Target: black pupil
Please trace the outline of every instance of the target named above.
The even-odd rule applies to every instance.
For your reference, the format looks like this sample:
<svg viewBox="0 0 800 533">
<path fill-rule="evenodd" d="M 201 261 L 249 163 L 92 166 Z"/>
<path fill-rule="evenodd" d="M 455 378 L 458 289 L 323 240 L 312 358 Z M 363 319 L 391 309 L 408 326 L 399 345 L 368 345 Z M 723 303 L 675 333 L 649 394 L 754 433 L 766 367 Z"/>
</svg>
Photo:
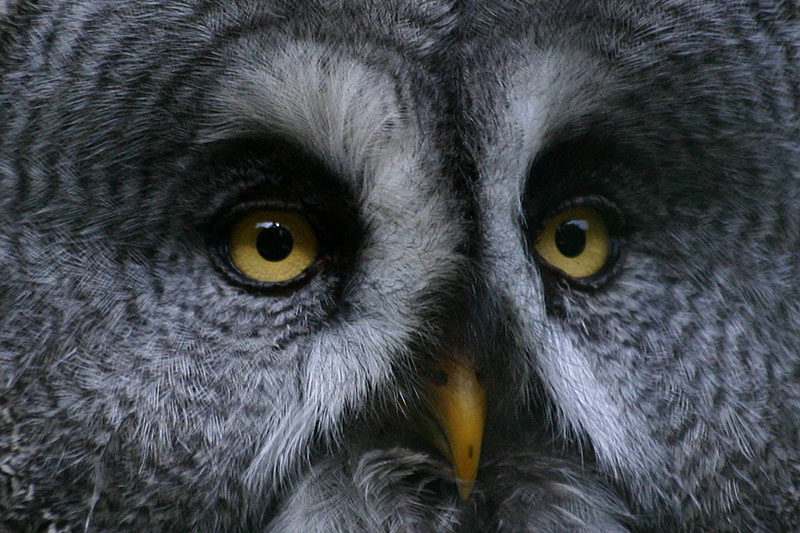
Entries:
<svg viewBox="0 0 800 533">
<path fill-rule="evenodd" d="M 586 234 L 589 224 L 584 220 L 569 220 L 560 224 L 556 231 L 555 240 L 557 248 L 561 254 L 567 257 L 572 258 L 579 256 L 584 250 L 586 246 Z"/>
<path fill-rule="evenodd" d="M 292 250 L 293 246 L 293 240 L 290 230 L 278 223 L 270 222 L 268 223 L 259 224 L 260 231 L 258 235 L 256 244 L 259 254 L 266 260 L 275 262 L 280 261 L 288 257 Z"/>
</svg>

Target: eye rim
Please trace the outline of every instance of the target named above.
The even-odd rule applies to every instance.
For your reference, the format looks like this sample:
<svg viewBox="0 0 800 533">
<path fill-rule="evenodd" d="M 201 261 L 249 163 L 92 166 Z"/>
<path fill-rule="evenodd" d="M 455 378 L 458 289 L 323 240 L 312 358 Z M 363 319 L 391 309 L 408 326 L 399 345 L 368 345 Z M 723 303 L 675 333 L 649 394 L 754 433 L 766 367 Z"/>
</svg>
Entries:
<svg viewBox="0 0 800 533">
<path fill-rule="evenodd" d="M 320 273 L 324 264 L 330 261 L 329 238 L 320 228 L 325 227 L 317 214 L 302 203 L 293 201 L 271 200 L 265 201 L 253 200 L 238 203 L 219 218 L 211 235 L 208 243 L 213 263 L 234 285 L 257 292 L 276 293 L 285 290 L 295 290 L 308 282 Z M 259 281 L 244 274 L 234 263 L 231 255 L 230 236 L 235 226 L 244 216 L 253 211 L 280 211 L 297 213 L 303 216 L 317 239 L 317 251 L 315 260 L 297 276 L 289 280 L 273 282 Z"/>
<path fill-rule="evenodd" d="M 621 272 L 625 257 L 624 234 L 626 227 L 624 214 L 615 203 L 604 196 L 596 194 L 588 194 L 573 197 L 559 203 L 555 208 L 548 209 L 536 225 L 534 232 L 527 232 L 529 247 L 533 254 L 536 263 L 549 273 L 567 282 L 570 286 L 587 291 L 596 290 L 604 286 Z M 536 247 L 536 241 L 546 228 L 550 220 L 566 210 L 579 207 L 596 209 L 604 219 L 609 237 L 609 249 L 605 264 L 594 274 L 581 278 L 573 276 L 552 264 L 539 253 Z"/>
</svg>

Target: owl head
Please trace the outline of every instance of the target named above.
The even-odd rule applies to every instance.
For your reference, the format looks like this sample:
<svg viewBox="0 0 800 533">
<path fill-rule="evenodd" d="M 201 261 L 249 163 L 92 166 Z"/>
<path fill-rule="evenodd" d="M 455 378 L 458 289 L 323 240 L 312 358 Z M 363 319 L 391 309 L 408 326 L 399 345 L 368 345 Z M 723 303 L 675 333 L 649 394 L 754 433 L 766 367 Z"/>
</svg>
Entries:
<svg viewBox="0 0 800 533">
<path fill-rule="evenodd" d="M 629 1 L 531 2 L 209 0 L 205 1 L 32 0 L 0 4 L 0 371 L 0 523 L 11 530 L 158 531 L 780 531 L 800 521 L 798 338 L 800 330 L 800 43 L 794 2 Z"/>
</svg>

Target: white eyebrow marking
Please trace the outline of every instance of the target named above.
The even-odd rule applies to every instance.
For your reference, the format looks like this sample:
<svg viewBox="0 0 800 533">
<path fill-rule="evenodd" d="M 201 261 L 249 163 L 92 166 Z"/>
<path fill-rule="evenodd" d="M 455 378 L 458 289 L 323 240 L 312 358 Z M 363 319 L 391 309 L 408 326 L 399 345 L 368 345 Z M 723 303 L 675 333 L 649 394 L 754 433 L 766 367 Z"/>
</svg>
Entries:
<svg viewBox="0 0 800 533">
<path fill-rule="evenodd" d="M 386 75 L 320 44 L 307 41 L 280 43 L 266 53 L 244 55 L 236 58 L 211 97 L 211 118 L 201 137 L 201 142 L 211 142 L 235 136 L 258 135 L 275 135 L 298 145 L 327 164 L 335 173 L 343 177 L 373 175 L 386 159 L 394 159 L 387 151 L 404 153 L 406 157 L 419 151 L 420 136 L 419 127 L 405 111 L 397 96 L 394 82 Z"/>
</svg>

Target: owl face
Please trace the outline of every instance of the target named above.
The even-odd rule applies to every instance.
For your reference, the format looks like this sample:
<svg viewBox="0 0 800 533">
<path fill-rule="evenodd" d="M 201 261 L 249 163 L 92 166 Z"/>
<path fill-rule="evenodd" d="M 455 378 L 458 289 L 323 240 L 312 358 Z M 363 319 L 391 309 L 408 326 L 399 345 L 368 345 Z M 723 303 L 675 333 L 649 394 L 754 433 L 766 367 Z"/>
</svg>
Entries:
<svg viewBox="0 0 800 533">
<path fill-rule="evenodd" d="M 239 2 L 41 2 L 9 7 L 0 48 L 0 207 L 0 372 L 1 377 L 0 518 L 11 529 L 266 531 L 517 531 L 775 530 L 794 523 L 797 452 L 798 235 L 797 36 L 787 6 L 679 2 L 509 3 L 452 5 L 446 2 Z"/>
</svg>

